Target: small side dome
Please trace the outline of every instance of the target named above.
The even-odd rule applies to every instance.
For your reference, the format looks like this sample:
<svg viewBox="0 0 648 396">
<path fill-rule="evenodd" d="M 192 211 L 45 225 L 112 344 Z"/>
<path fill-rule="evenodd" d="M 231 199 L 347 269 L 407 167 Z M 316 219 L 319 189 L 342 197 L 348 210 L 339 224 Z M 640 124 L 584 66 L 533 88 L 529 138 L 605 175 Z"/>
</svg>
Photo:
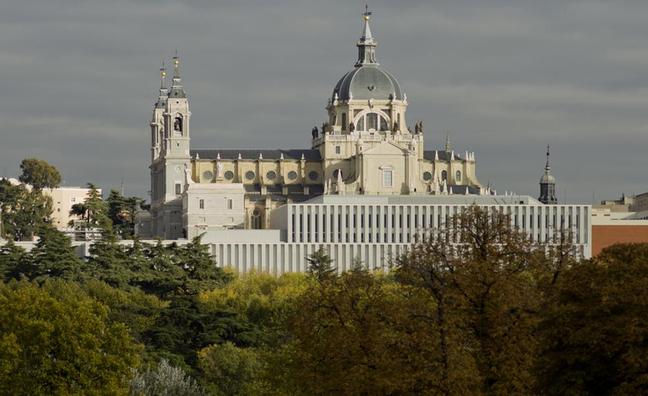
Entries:
<svg viewBox="0 0 648 396">
<path fill-rule="evenodd" d="M 331 99 L 335 101 L 336 95 L 339 100 L 360 99 L 391 100 L 389 99 L 403 100 L 403 96 L 401 88 L 397 80 L 388 72 L 376 64 L 367 64 L 350 71 L 341 78 L 336 85 Z"/>
</svg>

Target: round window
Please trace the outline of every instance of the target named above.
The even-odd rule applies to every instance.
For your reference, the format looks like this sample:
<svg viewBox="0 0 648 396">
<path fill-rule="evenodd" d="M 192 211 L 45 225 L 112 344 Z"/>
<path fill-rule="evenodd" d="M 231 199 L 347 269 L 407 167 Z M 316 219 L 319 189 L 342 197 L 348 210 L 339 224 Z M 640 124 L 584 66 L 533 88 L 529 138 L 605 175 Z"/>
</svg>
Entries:
<svg viewBox="0 0 648 396">
<path fill-rule="evenodd" d="M 234 177 L 234 173 L 231 171 L 226 171 L 224 174 L 225 179 L 230 180 L 232 180 Z"/>
<path fill-rule="evenodd" d="M 288 179 L 291 180 L 296 180 L 298 176 L 297 172 L 293 171 L 290 171 L 288 174 Z"/>
<path fill-rule="evenodd" d="M 213 172 L 212 172 L 208 170 L 203 173 L 203 178 L 210 181 L 213 179 Z"/>
<path fill-rule="evenodd" d="M 318 179 L 319 175 L 316 171 L 311 171 L 309 174 L 309 178 L 314 181 Z"/>
<path fill-rule="evenodd" d="M 430 181 L 432 179 L 432 175 L 431 173 L 426 171 L 426 172 L 423 173 L 423 179 L 426 181 Z"/>
<path fill-rule="evenodd" d="M 255 177 L 255 173 L 252 171 L 247 171 L 245 174 L 246 179 L 251 180 L 253 180 Z"/>
<path fill-rule="evenodd" d="M 276 178 L 277 176 L 276 172 L 272 170 L 267 172 L 266 177 L 270 180 L 272 180 Z"/>
</svg>

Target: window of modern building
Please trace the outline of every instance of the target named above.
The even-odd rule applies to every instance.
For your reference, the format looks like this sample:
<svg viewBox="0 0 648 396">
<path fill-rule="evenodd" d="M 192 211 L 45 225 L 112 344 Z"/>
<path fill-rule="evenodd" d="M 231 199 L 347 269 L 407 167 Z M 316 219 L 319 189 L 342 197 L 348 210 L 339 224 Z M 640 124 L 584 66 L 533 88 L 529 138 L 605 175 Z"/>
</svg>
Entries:
<svg viewBox="0 0 648 396">
<path fill-rule="evenodd" d="M 462 178 L 462 174 L 460 170 L 456 171 L 456 175 L 455 178 L 457 182 L 461 182 Z"/>
<path fill-rule="evenodd" d="M 204 199 L 200 199 L 199 202 L 199 207 L 200 209 L 204 209 L 205 208 L 205 204 Z"/>
<path fill-rule="evenodd" d="M 254 180 L 255 176 L 255 173 L 252 171 L 247 171 L 245 174 L 246 179 L 250 180 Z"/>
<path fill-rule="evenodd" d="M 180 183 L 176 183 L 175 186 L 175 194 L 177 195 L 181 195 L 182 191 L 181 190 L 181 185 Z"/>
<path fill-rule="evenodd" d="M 383 171 L 383 187 L 389 187 L 389 188 L 393 187 L 393 169 L 391 168 L 384 168 Z"/>
<path fill-rule="evenodd" d="M 340 154 L 341 152 L 341 148 L 338 144 L 338 146 L 335 146 L 335 154 Z"/>
</svg>

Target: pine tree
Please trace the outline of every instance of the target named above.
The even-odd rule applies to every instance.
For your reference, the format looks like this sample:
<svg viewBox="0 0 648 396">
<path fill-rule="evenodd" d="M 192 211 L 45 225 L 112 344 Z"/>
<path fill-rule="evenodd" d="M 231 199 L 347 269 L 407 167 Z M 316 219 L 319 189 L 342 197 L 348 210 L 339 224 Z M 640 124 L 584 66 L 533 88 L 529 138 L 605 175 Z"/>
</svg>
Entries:
<svg viewBox="0 0 648 396">
<path fill-rule="evenodd" d="M 28 268 L 27 275 L 30 279 L 43 280 L 47 278 L 61 278 L 71 280 L 81 279 L 84 263 L 78 256 L 71 245 L 70 239 L 61 232 L 50 226 L 51 227 L 44 227 L 39 234 L 39 240 L 36 246 L 30 253 L 27 259 L 29 262 L 26 267 Z"/>
<path fill-rule="evenodd" d="M 337 273 L 337 268 L 332 265 L 333 261 L 330 257 L 326 252 L 323 247 L 321 247 L 306 258 L 308 263 L 308 273 L 312 275 L 316 279 L 321 282 L 331 278 Z"/>
</svg>

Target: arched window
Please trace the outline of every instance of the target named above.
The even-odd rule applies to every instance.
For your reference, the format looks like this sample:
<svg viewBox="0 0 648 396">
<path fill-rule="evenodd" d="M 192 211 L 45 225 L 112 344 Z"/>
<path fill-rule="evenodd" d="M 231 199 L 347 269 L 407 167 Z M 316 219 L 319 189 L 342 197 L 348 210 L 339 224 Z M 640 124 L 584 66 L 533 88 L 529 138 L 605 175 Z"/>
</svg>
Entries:
<svg viewBox="0 0 648 396">
<path fill-rule="evenodd" d="M 364 117 L 360 117 L 357 123 L 357 125 L 356 129 L 360 131 L 364 131 L 365 130 L 365 126 Z"/>
<path fill-rule="evenodd" d="M 261 218 L 261 211 L 257 208 L 255 208 L 252 213 L 251 216 L 251 228 L 254 229 L 261 229 L 261 223 L 262 225 Z"/>
<path fill-rule="evenodd" d="M 448 174 L 446 170 L 443 170 L 441 174 L 441 176 L 442 180 L 447 181 L 448 177 Z"/>
<path fill-rule="evenodd" d="M 388 131 L 389 129 L 387 121 L 384 117 L 380 117 L 380 131 Z"/>
<path fill-rule="evenodd" d="M 372 112 L 360 115 L 357 119 L 356 124 L 356 129 L 359 131 L 389 131 L 389 120 L 384 116 L 380 114 Z"/>
<path fill-rule="evenodd" d="M 342 125 L 341 126 L 342 131 L 346 131 L 347 125 L 347 120 L 346 113 L 342 113 L 341 122 Z"/>
<path fill-rule="evenodd" d="M 461 182 L 462 176 L 462 174 L 460 170 L 458 170 L 457 169 L 455 178 L 457 182 Z"/>
<path fill-rule="evenodd" d="M 182 115 L 178 114 L 179 115 L 176 115 L 174 122 L 174 132 L 176 132 L 178 134 L 182 134 L 183 130 L 183 119 Z"/>
<path fill-rule="evenodd" d="M 370 113 L 366 115 L 367 121 L 367 130 L 378 130 L 378 114 L 374 113 Z"/>
</svg>

